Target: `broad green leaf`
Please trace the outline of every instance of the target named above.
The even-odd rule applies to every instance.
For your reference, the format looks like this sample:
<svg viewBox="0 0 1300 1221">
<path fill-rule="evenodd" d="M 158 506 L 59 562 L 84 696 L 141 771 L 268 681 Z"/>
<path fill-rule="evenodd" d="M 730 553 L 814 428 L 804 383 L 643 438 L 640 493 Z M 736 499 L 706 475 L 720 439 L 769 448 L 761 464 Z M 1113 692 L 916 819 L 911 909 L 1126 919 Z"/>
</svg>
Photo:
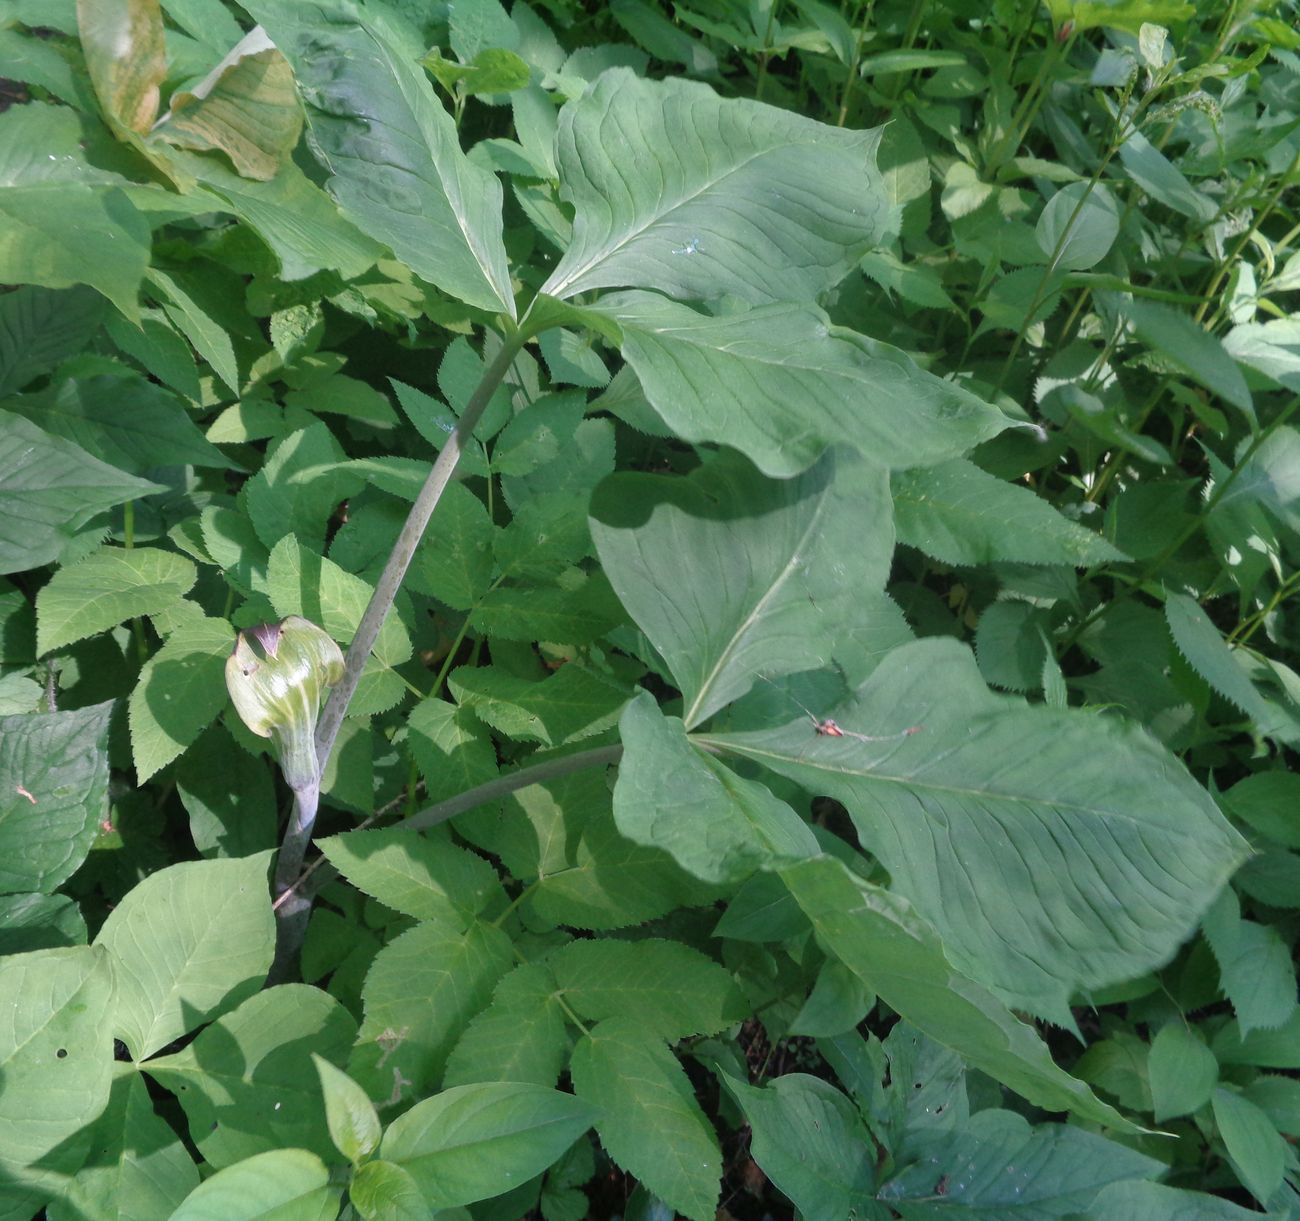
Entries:
<svg viewBox="0 0 1300 1221">
<path fill-rule="evenodd" d="M 79 869 L 108 814 L 108 731 L 112 702 L 73 711 L 0 717 L 0 892 L 50 892 Z"/>
<path fill-rule="evenodd" d="M 315 1154 L 300 1149 L 283 1149 L 260 1154 L 219 1171 L 195 1188 L 172 1215 L 170 1221 L 331 1221 L 337 1215 L 342 1188 L 331 1185 L 329 1169 Z"/>
<path fill-rule="evenodd" d="M 995 562 L 1063 564 L 1078 568 L 1128 558 L 1097 533 L 1063 516 L 1050 503 L 1027 488 L 1002 480 L 962 458 L 935 466 L 893 473 L 891 484 L 899 540 L 948 565 L 973 566 Z"/>
<path fill-rule="evenodd" d="M 460 707 L 472 710 L 479 718 L 513 739 L 534 739 L 552 747 L 598 734 L 615 723 L 629 693 L 620 686 L 578 664 L 570 663 L 541 681 L 519 678 L 493 666 L 463 667 L 451 674 L 449 686 Z"/>
<path fill-rule="evenodd" d="M 287 162 L 301 134 L 303 119 L 291 68 L 260 27 L 256 27 L 235 44 L 207 77 L 192 87 L 174 92 L 167 111 L 150 130 L 153 138 L 191 149 L 225 153 L 242 177 L 269 182 Z"/>
<path fill-rule="evenodd" d="M 106 508 L 163 491 L 162 487 L 109 466 L 69 441 L 49 433 L 10 411 L 0 411 L 0 573 L 25 571 L 56 559 L 75 533 Z"/>
<path fill-rule="evenodd" d="M 304 1148 L 326 1158 L 333 1155 L 320 1085 L 311 1061 L 314 1054 L 335 1062 L 345 1060 L 356 1034 L 356 1022 L 336 1000 L 321 989 L 299 984 L 285 984 L 257 993 L 209 1025 L 180 1053 L 152 1058 L 144 1067 L 150 1076 L 177 1095 L 188 1119 L 191 1138 L 210 1166 L 222 1169 L 257 1154 L 284 1148 Z"/>
<path fill-rule="evenodd" d="M 478 1083 L 455 1087 L 422 1101 L 389 1124 L 380 1147 L 380 1157 L 404 1168 L 422 1190 L 427 1207 L 450 1208 L 500 1194 L 503 1186 L 526 1181 L 553 1163 L 592 1122 L 593 1108 L 573 1096 L 528 1083 Z"/>
<path fill-rule="evenodd" d="M 828 665 L 839 653 L 853 672 L 852 636 L 863 631 L 863 603 L 883 589 L 893 549 L 893 527 L 884 470 L 841 450 L 792 480 L 767 479 L 737 454 L 724 452 L 685 478 L 619 473 L 601 484 L 592 500 L 590 525 L 603 566 L 621 600 L 669 666 L 684 699 L 683 721 L 690 729 L 751 688 L 756 672 L 772 678 Z"/>
<path fill-rule="evenodd" d="M 243 6 L 258 20 L 294 68 L 308 112 L 314 147 L 332 175 L 327 185 L 347 217 L 369 236 L 386 244 L 419 275 L 466 304 L 514 317 L 513 295 L 501 232 L 502 188 L 493 174 L 471 163 L 460 149 L 454 122 L 435 96 L 433 85 L 373 7 L 362 8 L 346 0 L 251 0 Z"/>
<path fill-rule="evenodd" d="M 350 643 L 372 595 L 371 585 L 299 544 L 296 538 L 286 535 L 272 550 L 268 564 L 267 593 L 278 615 L 300 615 L 323 628 L 329 636 L 345 647 Z M 405 691 L 405 684 L 392 668 L 409 660 L 413 651 L 407 629 L 396 613 L 390 612 L 380 629 L 375 645 L 348 711 L 353 715 L 382 712 L 398 701 Z"/>
<path fill-rule="evenodd" d="M 898 1211 L 906 1221 L 920 1221 L 955 1214 L 978 1218 L 1047 1218 L 1072 1216 L 1087 1206 L 1107 1183 L 1154 1177 L 1163 1171 L 1163 1164 L 1115 1142 L 1073 1126 L 1046 1123 L 1033 1128 L 1020 1114 L 991 1108 L 972 1116 L 960 1130 L 930 1136 L 918 1146 L 924 1155 L 881 1187 L 876 1197 Z"/>
<path fill-rule="evenodd" d="M 190 589 L 197 577 L 197 569 L 190 560 L 175 553 L 152 548 L 126 549 L 109 546 L 98 550 L 77 563 L 58 570 L 37 596 L 37 650 L 41 656 L 130 619 L 166 611 Z"/>
<path fill-rule="evenodd" d="M 453 843 L 441 834 L 424 835 L 398 827 L 347 832 L 319 840 L 317 845 L 338 871 L 360 890 L 388 906 L 414 918 L 467 928 L 492 899 L 503 897 L 495 870 L 487 860 Z"/>
<path fill-rule="evenodd" d="M 100 102 L 111 122 L 139 135 L 149 132 L 157 116 L 160 100 L 160 87 L 168 71 L 162 17 L 158 0 L 77 0 L 78 31 L 87 67 Z"/>
<path fill-rule="evenodd" d="M 1300 387 L 1300 324 L 1293 316 L 1271 320 L 1262 324 L 1246 323 L 1234 327 L 1224 339 L 1224 347 L 1234 359 L 1257 370 L 1288 389 L 1295 390 Z"/>
<path fill-rule="evenodd" d="M 322 550 L 328 522 L 340 502 L 361 490 L 364 482 L 347 468 L 346 456 L 326 424 L 317 422 L 293 433 L 275 445 L 262 469 L 244 485 L 241 493 L 258 538 L 270 548 L 291 533 L 308 546 Z"/>
<path fill-rule="evenodd" d="M 755 1088 L 722 1072 L 721 1080 L 735 1098 L 751 1128 L 751 1154 L 765 1174 L 793 1202 L 806 1221 L 839 1221 L 853 1214 L 862 1200 L 873 1193 L 875 1182 L 874 1151 L 866 1127 L 848 1099 L 827 1081 L 797 1073 L 779 1076 L 764 1088 Z"/>
<path fill-rule="evenodd" d="M 1213 1114 L 1228 1155 L 1242 1182 L 1258 1201 L 1265 1204 L 1282 1183 L 1288 1156 L 1287 1144 L 1264 1112 L 1234 1089 L 1220 1087 L 1215 1089 L 1212 1099 Z"/>
<path fill-rule="evenodd" d="M 1209 1101 L 1218 1078 L 1218 1064 L 1215 1057 L 1195 1031 L 1179 1019 L 1164 1026 L 1152 1039 L 1147 1068 L 1156 1123 L 1162 1123 L 1172 1118 L 1195 1111 Z"/>
<path fill-rule="evenodd" d="M 114 466 L 138 474 L 160 466 L 191 465 L 209 468 L 230 468 L 235 465 L 205 438 L 176 396 L 138 376 L 95 376 L 65 380 L 45 391 L 9 399 L 9 408 L 49 431 L 79 445 Z"/>
<path fill-rule="evenodd" d="M 392 939 L 377 956 L 367 976 L 363 993 L 364 1019 L 347 1070 L 382 1107 L 420 1097 L 440 1078 L 447 1056 L 472 1016 L 485 1007 L 498 980 L 514 962 L 510 939 L 499 929 L 479 922 L 463 933 L 458 926 L 426 921 Z"/>
<path fill-rule="evenodd" d="M 817 839 L 796 812 L 758 781 L 743 778 L 688 743 L 681 720 L 663 716 L 650 693 L 642 692 L 627 706 L 619 725 L 625 749 L 614 792 L 614 814 L 620 832 L 634 842 L 665 850 L 688 872 L 708 883 L 741 882 L 756 870 L 817 854 Z"/>
<path fill-rule="evenodd" d="M 809 467 L 831 444 L 842 443 L 893 469 L 945 462 L 1004 430 L 1012 421 L 967 390 L 919 369 L 903 351 L 833 326 L 827 316 L 814 305 L 778 303 L 713 318 L 648 292 L 625 292 L 607 296 L 589 311 L 617 321 L 622 331 L 621 352 L 636 373 L 653 408 L 684 441 L 724 443 L 740 450 L 766 474 L 785 479 Z"/>
<path fill-rule="evenodd" d="M 151 235 L 147 221 L 117 185 L 126 181 L 89 166 L 81 150 L 82 129 L 76 113 L 69 108 L 34 102 L 8 108 L 0 117 L 0 282 L 60 288 L 86 283 L 104 294 L 130 318 L 138 316 L 138 290 L 149 261 Z M 108 7 L 115 7 L 120 0 L 109 0 Z"/>
<path fill-rule="evenodd" d="M 537 585 L 499 586 L 483 596 L 470 617 L 470 625 L 487 636 L 518 641 L 546 641 L 570 644 L 587 644 L 597 640 L 625 617 L 604 573 L 596 572 L 579 578 L 566 585 Z"/>
<path fill-rule="evenodd" d="M 1219 339 L 1189 317 L 1163 305 L 1133 300 L 1125 303 L 1123 308 L 1137 335 L 1170 364 L 1186 373 L 1201 385 L 1239 409 L 1253 422 L 1255 418 L 1252 396 L 1241 373 Z"/>
<path fill-rule="evenodd" d="M 203 856 L 242 857 L 273 847 L 276 841 L 277 799 L 272 773 L 265 762 L 251 757 L 220 724 L 208 729 L 185 751 L 175 773 L 178 794 L 189 816 L 190 833 L 196 847 Z"/>
<path fill-rule="evenodd" d="M 1037 242 L 1053 269 L 1084 270 L 1094 266 L 1108 253 L 1119 232 L 1119 212 L 1111 193 L 1101 184 L 1071 183 L 1056 193 L 1043 209 L 1036 226 Z"/>
<path fill-rule="evenodd" d="M 1194 670 L 1216 691 L 1247 714 L 1255 723 L 1260 733 L 1293 742 L 1295 736 L 1290 719 L 1260 693 L 1237 660 L 1235 652 L 1225 641 L 1219 630 L 1197 602 L 1185 594 L 1171 593 L 1166 596 L 1165 615 L 1175 645 Z"/>
<path fill-rule="evenodd" d="M 1245 1090 L 1245 1097 L 1266 1112 L 1280 1132 L 1293 1137 L 1300 1128 L 1300 1082 L 1292 1078 L 1272 1075 L 1262 1075 L 1255 1078 Z"/>
<path fill-rule="evenodd" d="M 113 974 L 107 953 L 85 946 L 13 955 L 0 961 L 0 995 L 6 997 L 0 1027 L 0 1071 L 5 1087 L 0 1093 L 0 1176 L 11 1167 L 29 1165 L 46 1155 L 95 1119 L 108 1103 L 112 1073 Z"/>
<path fill-rule="evenodd" d="M 690 1035 L 713 1034 L 745 1016 L 746 1003 L 727 971 L 698 951 L 677 942 L 651 938 L 633 941 L 602 939 L 571 942 L 545 959 L 566 1004 L 581 1017 L 595 1022 L 614 1017 L 629 1017 L 671 1043 Z"/>
<path fill-rule="evenodd" d="M 226 705 L 227 695 L 223 679 L 224 667 L 234 641 L 234 634 L 225 620 L 201 618 L 176 630 L 143 668 L 129 703 L 129 719 L 133 756 L 140 784 L 180 754 L 191 744 Z"/>
<path fill-rule="evenodd" d="M 1118 1218 L 1139 1218 L 1143 1221 L 1257 1221 L 1262 1216 L 1258 1211 L 1245 1209 L 1221 1197 L 1200 1192 L 1178 1189 L 1149 1182 L 1130 1181 L 1110 1184 L 1101 1192 L 1083 1217 L 1082 1221 L 1114 1221 Z"/>
<path fill-rule="evenodd" d="M 109 1103 L 90 1129 L 90 1156 L 58 1199 L 47 1206 L 47 1221 L 80 1221 L 87 1217 L 170 1217 L 185 1197 L 200 1183 L 198 1168 L 173 1128 L 156 1112 L 145 1083 L 132 1065 L 115 1063 Z"/>
<path fill-rule="evenodd" d="M 482 1081 L 528 1082 L 550 1088 L 557 1084 L 568 1048 L 565 1021 L 555 979 L 544 963 L 523 963 L 506 975 L 496 987 L 491 1004 L 471 1020 L 449 1057 L 443 1085 L 448 1088 Z"/>
<path fill-rule="evenodd" d="M 704 84 L 677 79 L 651 81 L 614 68 L 562 111 L 555 145 L 563 194 L 575 208 L 573 241 L 541 291 L 562 299 L 606 287 L 645 287 L 692 301 L 734 295 L 753 302 L 812 299 L 839 281 L 881 233 L 887 208 L 874 158 L 880 132 L 849 132 L 754 102 L 721 98 Z"/>
<path fill-rule="evenodd" d="M 639 0 L 612 0 L 609 9 L 611 15 L 635 41 L 655 58 L 668 63 L 679 63 L 686 66 L 691 76 L 710 76 L 716 72 L 718 65 L 717 56 L 700 40 L 693 38 L 652 6 Z"/>
<path fill-rule="evenodd" d="M 237 43 L 243 32 L 234 17 L 221 0 L 161 0 L 162 7 L 168 18 L 193 38 L 214 49 L 222 52 Z"/>
<path fill-rule="evenodd" d="M 312 1059 L 319 1076 L 329 1132 L 335 1148 L 354 1164 L 368 1157 L 377 1149 L 382 1133 L 381 1124 L 372 1102 L 358 1084 L 327 1060 L 313 1052 Z"/>
<path fill-rule="evenodd" d="M 864 845 L 880 858 L 897 887 L 938 930 L 956 967 L 993 988 L 1008 1001 L 1070 1028 L 1069 998 L 1073 993 L 1131 978 L 1169 959 L 1248 848 L 1178 762 L 1144 732 L 1117 719 L 1037 708 L 988 692 L 969 651 L 952 640 L 928 639 L 892 652 L 848 704 L 828 711 L 844 730 L 888 736 L 914 727 L 918 732 L 878 742 L 816 735 L 805 721 L 763 733 L 720 736 L 713 741 L 846 804 Z"/>
<path fill-rule="evenodd" d="M 1289 946 L 1274 926 L 1242 919 L 1236 894 L 1229 888 L 1222 892 L 1205 915 L 1201 926 L 1219 967 L 1221 989 L 1231 1002 L 1243 1035 L 1257 1028 L 1271 1029 L 1281 1026 L 1296 1012 L 1297 1002 L 1296 974 Z"/>
<path fill-rule="evenodd" d="M 830 959 L 819 968 L 812 991 L 790 1024 L 789 1033 L 804 1037 L 833 1037 L 854 1029 L 865 1019 L 875 1004 L 875 997 L 860 979 L 838 960 Z"/>
<path fill-rule="evenodd" d="M 816 930 L 822 944 L 849 967 L 895 1011 L 936 1042 L 960 1053 L 967 1061 L 1047 1111 L 1069 1111 L 1083 1119 L 1123 1131 L 1135 1131 L 1133 1126 L 1080 1082 L 1058 1067 L 1033 1027 L 1019 1019 L 985 988 L 953 969 L 934 930 L 921 920 L 902 896 L 864 882 L 836 860 L 822 856 L 782 870 L 782 878 Z"/>
<path fill-rule="evenodd" d="M 1229 813 L 1269 839 L 1292 848 L 1300 848 L 1300 775 L 1283 767 L 1248 775 L 1219 797 L 1220 805 Z"/>
<path fill-rule="evenodd" d="M 605 1149 L 614 1162 L 641 1181 L 646 1188 L 691 1221 L 713 1221 L 718 1200 L 721 1159 L 717 1136 L 695 1098 L 694 1090 L 681 1064 L 658 1036 L 631 1018 L 617 1017 L 600 1022 L 581 1037 L 572 1055 L 571 1074 L 576 1095 L 597 1110 L 596 1128 Z"/>
<path fill-rule="evenodd" d="M 463 484 L 453 482 L 446 488 L 433 513 L 412 562 L 411 579 L 415 587 L 458 610 L 470 610 L 490 587 L 494 573 L 492 546 L 494 527 L 484 503 Z"/>
<path fill-rule="evenodd" d="M 1223 1025 L 1214 1036 L 1211 1047 L 1220 1065 L 1250 1065 L 1262 1067 L 1300 1069 L 1300 1011 L 1296 1011 L 1285 1024 L 1275 1030 L 1259 1029 L 1243 1033 L 1235 1019 Z"/>
<path fill-rule="evenodd" d="M 408 716 L 407 749 L 425 781 L 427 798 L 432 803 L 472 789 L 495 778 L 498 774 L 497 752 L 486 729 L 473 714 L 441 699 L 429 698 L 416 705 Z"/>
<path fill-rule="evenodd" d="M 65 358 L 84 350 L 104 315 L 107 306 L 101 296 L 83 287 L 59 291 L 25 285 L 0 296 L 0 401 L 21 389 L 36 377 L 49 371 Z"/>
<path fill-rule="evenodd" d="M 1200 224 L 1212 222 L 1217 215 L 1218 205 L 1212 196 L 1195 188 L 1175 165 L 1167 158 L 1139 131 L 1134 128 L 1119 149 L 1119 159 L 1131 179 L 1153 199 Z"/>
<path fill-rule="evenodd" d="M 113 1032 L 125 1042 L 134 1060 L 141 1061 L 180 1036 L 230 1010 L 261 988 L 271 962 L 274 943 L 274 923 L 266 880 L 268 853 L 242 859 L 189 862 L 169 866 L 144 879 L 113 909 L 94 942 L 110 951 L 117 981 L 118 1003 Z"/>
</svg>

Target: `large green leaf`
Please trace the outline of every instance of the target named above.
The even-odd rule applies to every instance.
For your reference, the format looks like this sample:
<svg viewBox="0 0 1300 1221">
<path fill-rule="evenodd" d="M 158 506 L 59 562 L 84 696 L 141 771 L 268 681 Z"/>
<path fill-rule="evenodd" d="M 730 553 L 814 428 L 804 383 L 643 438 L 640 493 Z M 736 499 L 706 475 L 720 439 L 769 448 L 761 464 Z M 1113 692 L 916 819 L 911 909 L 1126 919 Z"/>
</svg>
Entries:
<svg viewBox="0 0 1300 1221">
<path fill-rule="evenodd" d="M 129 723 L 133 756 L 140 783 L 181 754 L 202 732 L 224 707 L 227 699 L 223 668 L 234 644 L 234 632 L 225 620 L 202 617 L 178 627 L 159 651 L 144 666 L 129 701 Z"/>
<path fill-rule="evenodd" d="M 73 711 L 0 717 L 0 892 L 49 892 L 72 875 L 84 860 L 108 812 L 108 774 L 107 741 L 112 702 Z"/>
<path fill-rule="evenodd" d="M 514 316 L 513 295 L 501 232 L 502 191 L 494 175 L 469 161 L 461 151 L 454 122 L 434 94 L 434 88 L 405 42 L 371 6 L 363 9 L 348 0 L 248 0 L 242 5 L 261 23 L 293 66 L 307 107 L 314 147 L 332 175 L 327 185 L 347 217 L 367 235 L 388 245 L 412 270 L 452 296 L 477 307 Z"/>
<path fill-rule="evenodd" d="M 1079 567 L 1127 558 L 1099 535 L 1060 514 L 1050 503 L 1027 488 L 1001 480 L 962 458 L 935 466 L 895 473 L 891 479 L 898 539 L 947 564 L 973 566 L 996 561 L 1041 564 L 1061 564 Z"/>
<path fill-rule="evenodd" d="M 420 923 L 389 942 L 377 956 L 367 976 L 363 993 L 364 1018 L 347 1071 L 378 1101 L 393 1103 L 418 1097 L 440 1078 L 447 1056 L 471 1017 L 486 1006 L 496 984 L 513 962 L 512 945 L 505 933 L 491 925 L 476 923 L 463 933 L 458 924 Z"/>
<path fill-rule="evenodd" d="M 199 1182 L 199 1173 L 186 1147 L 168 1123 L 156 1112 L 145 1082 L 132 1065 L 116 1063 L 109 1102 L 90 1130 L 90 1156 L 58 1199 L 47 1206 L 47 1221 L 80 1221 L 88 1217 L 170 1217 L 185 1197 Z"/>
<path fill-rule="evenodd" d="M 838 282 L 882 232 L 888 209 L 875 159 L 880 132 L 849 132 L 754 102 L 721 98 L 703 84 L 676 79 L 646 81 L 626 69 L 613 69 L 561 112 L 556 144 L 562 191 L 575 207 L 572 243 L 542 290 L 562 299 L 601 287 L 646 287 L 686 299 L 713 299 L 730 294 L 755 302 L 811 299 Z"/>
<path fill-rule="evenodd" d="M 1081 1083 L 1058 1067 L 1033 1027 L 1019 1019 L 985 988 L 952 968 L 936 935 L 901 896 L 863 881 L 835 859 L 823 856 L 783 869 L 781 876 L 814 927 L 822 944 L 864 980 L 888 1005 L 934 1041 L 959 1052 L 970 1063 L 1047 1111 L 1067 1111 L 1099 1124 L 1131 1131 L 1134 1127 Z"/>
<path fill-rule="evenodd" d="M 151 237 L 147 221 L 117 185 L 120 179 L 89 167 L 81 150 L 82 130 L 75 110 L 36 102 L 10 107 L 0 115 L 0 282 L 62 288 L 84 283 L 102 292 L 130 318 L 138 315 L 137 291 L 149 262 Z"/>
<path fill-rule="evenodd" d="M 591 1124 L 595 1109 L 572 1095 L 532 1084 L 484 1082 L 454 1087 L 421 1102 L 393 1122 L 384 1134 L 379 1156 L 406 1169 L 422 1191 L 426 1205 L 435 1209 L 450 1208 L 500 1194 L 502 1189 L 521 1183 L 549 1167 Z"/>
<path fill-rule="evenodd" d="M 0 296 L 0 400 L 23 388 L 29 381 L 53 368 L 63 359 L 84 350 L 106 312 L 106 303 L 101 296 L 83 287 L 62 291 L 26 286 Z"/>
<path fill-rule="evenodd" d="M 338 1214 L 341 1188 L 331 1184 L 329 1170 L 319 1157 L 308 1151 L 290 1148 L 263 1153 L 221 1170 L 195 1188 L 172 1215 L 169 1221 L 332 1221 Z"/>
<path fill-rule="evenodd" d="M 73 443 L 48 433 L 12 412 L 0 411 L 0 573 L 22 571 L 54 561 L 74 534 L 95 515 L 115 505 L 165 490 L 159 485 L 130 475 L 100 461 Z"/>
<path fill-rule="evenodd" d="M 139 883 L 110 913 L 94 942 L 110 951 L 118 988 L 118 1008 L 113 1028 L 138 1062 L 190 1030 L 225 1013 L 262 987 L 274 949 L 274 924 L 266 878 L 269 853 L 244 858 L 180 863 L 156 872 Z"/>
<path fill-rule="evenodd" d="M 1006 428 L 1012 421 L 966 389 L 923 371 L 904 352 L 833 325 L 816 305 L 777 303 L 712 318 L 652 293 L 629 291 L 610 295 L 586 311 L 619 323 L 622 353 L 634 369 L 654 410 L 686 441 L 723 443 L 743 451 L 764 473 L 783 479 L 806 469 L 830 444 L 848 444 L 885 466 L 899 469 L 951 460 Z"/>
<path fill-rule="evenodd" d="M 1116 718 L 1037 708 L 989 692 L 969 651 L 952 640 L 928 639 L 895 650 L 848 703 L 830 712 L 844 730 L 883 735 L 909 727 L 919 731 L 886 742 L 817 736 L 806 721 L 765 732 L 720 736 L 716 742 L 846 804 L 864 843 L 888 869 L 895 885 L 939 931 L 955 964 L 1014 1004 L 1071 1027 L 1068 999 L 1076 992 L 1132 977 L 1169 959 L 1249 849 L 1208 796 L 1153 738 Z"/>
<path fill-rule="evenodd" d="M 684 697 L 683 720 L 689 729 L 750 689 L 756 673 L 771 677 L 827 666 L 833 658 L 857 674 L 855 638 L 869 634 L 867 607 L 880 599 L 893 550 L 893 529 L 885 471 L 843 450 L 789 481 L 766 478 L 735 453 L 724 452 L 684 478 L 622 473 L 603 481 L 592 500 L 590 525 L 603 566 L 622 602 L 667 663 Z"/>
<path fill-rule="evenodd" d="M 796 1073 L 778 1077 L 765 1088 L 756 1088 L 723 1073 L 720 1077 L 741 1108 L 751 1128 L 751 1153 L 758 1165 L 795 1204 L 805 1221 L 839 1221 L 851 1215 L 875 1186 L 874 1151 L 864 1123 L 848 1098 L 823 1079 Z"/>
<path fill-rule="evenodd" d="M 0 962 L 0 993 L 5 999 L 0 1025 L 0 1153 L 0 1180 L 6 1168 L 32 1164 L 91 1122 L 108 1104 L 113 1064 L 111 1020 L 114 981 L 108 954 L 85 946 L 13 955 Z"/>
<path fill-rule="evenodd" d="M 877 1198 L 888 1203 L 908 1221 L 926 1221 L 956 1215 L 1009 1221 L 1018 1217 L 1041 1219 L 1072 1216 L 1088 1206 L 1099 1190 L 1110 1183 L 1139 1178 L 1153 1178 L 1164 1170 L 1163 1164 L 1122 1145 L 1069 1125 L 1044 1125 L 1034 1128 L 1021 1116 L 1005 1110 L 990 1109 L 979 1112 L 958 1130 L 931 1134 L 917 1146 L 918 1159 L 881 1187 Z"/>
<path fill-rule="evenodd" d="M 681 720 L 664 716 L 652 696 L 644 691 L 626 708 L 619 726 L 625 749 L 614 792 L 614 814 L 620 832 L 632 842 L 665 850 L 685 870 L 708 883 L 740 882 L 758 869 L 817 854 L 817 838 L 796 812 L 760 782 L 739 776 L 725 765 L 689 745 Z"/>
<path fill-rule="evenodd" d="M 150 1060 L 145 1066 L 150 1075 L 177 1095 L 187 1115 L 191 1137 L 207 1163 L 219 1169 L 256 1154 L 289 1147 L 304 1148 L 329 1158 L 333 1154 L 320 1087 L 311 1059 L 313 1053 L 332 1061 L 344 1061 L 356 1034 L 356 1022 L 334 998 L 319 988 L 291 983 L 257 993 L 207 1027 L 182 1051 Z"/>
<path fill-rule="evenodd" d="M 746 1003 L 727 971 L 696 950 L 677 942 L 653 938 L 634 941 L 604 939 L 575 941 L 552 954 L 545 960 L 568 1007 L 582 1018 L 596 1021 L 619 1016 L 632 1018 L 670 1042 L 692 1035 L 714 1034 L 746 1016 Z"/>
<path fill-rule="evenodd" d="M 150 615 L 172 610 L 197 579 L 197 569 L 192 561 L 176 553 L 152 548 L 126 549 L 106 546 L 77 563 L 58 570 L 37 596 L 37 652 L 42 655 L 89 636 L 94 635 L 133 617 Z"/>
</svg>

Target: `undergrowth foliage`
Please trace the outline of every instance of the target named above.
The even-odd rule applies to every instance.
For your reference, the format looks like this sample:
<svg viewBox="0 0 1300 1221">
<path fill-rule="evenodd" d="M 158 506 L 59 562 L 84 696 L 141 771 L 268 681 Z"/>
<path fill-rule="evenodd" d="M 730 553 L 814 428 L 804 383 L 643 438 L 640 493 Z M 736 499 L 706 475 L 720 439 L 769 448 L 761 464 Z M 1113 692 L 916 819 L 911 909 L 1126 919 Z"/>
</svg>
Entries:
<svg viewBox="0 0 1300 1221">
<path fill-rule="evenodd" d="M 1300 900 L 1296 563 L 1300 525 L 1300 220 L 1300 43 L 1289 1 L 689 0 L 685 3 L 455 0 L 9 0 L 0 17 L 0 727 L 0 1218 L 476 1218 L 671 1217 L 1211 1219 L 1300 1217 L 1300 1021 L 1292 956 Z"/>
</svg>

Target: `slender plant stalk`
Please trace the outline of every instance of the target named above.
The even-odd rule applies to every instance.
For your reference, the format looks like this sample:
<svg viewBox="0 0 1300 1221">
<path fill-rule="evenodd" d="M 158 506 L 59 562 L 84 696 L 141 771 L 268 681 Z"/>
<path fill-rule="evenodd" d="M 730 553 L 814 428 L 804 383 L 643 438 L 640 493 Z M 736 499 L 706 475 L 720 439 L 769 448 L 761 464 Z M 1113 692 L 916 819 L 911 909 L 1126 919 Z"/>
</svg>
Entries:
<svg viewBox="0 0 1300 1221">
<path fill-rule="evenodd" d="M 292 977 L 301 949 L 313 898 L 296 887 L 317 816 L 320 780 L 364 668 L 429 521 L 484 410 L 528 336 L 524 331 L 513 331 L 506 339 L 488 368 L 444 446 L 411 509 L 346 654 L 344 678 L 331 690 L 317 725 L 315 740 L 318 763 L 316 780 L 295 794 L 294 808 L 278 856 L 274 887 L 278 931 L 275 963 L 270 978 L 275 983 Z"/>
</svg>

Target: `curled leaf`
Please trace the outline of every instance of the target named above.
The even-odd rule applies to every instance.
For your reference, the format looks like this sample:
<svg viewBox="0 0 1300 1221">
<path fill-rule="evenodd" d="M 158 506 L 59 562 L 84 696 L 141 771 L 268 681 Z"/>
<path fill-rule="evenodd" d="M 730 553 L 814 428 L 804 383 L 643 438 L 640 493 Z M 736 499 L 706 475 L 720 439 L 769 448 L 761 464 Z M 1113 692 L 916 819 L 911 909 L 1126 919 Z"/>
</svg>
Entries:
<svg viewBox="0 0 1300 1221">
<path fill-rule="evenodd" d="M 299 616 L 290 616 L 276 624 L 261 624 L 240 632 L 226 666 L 227 687 L 240 718 L 255 735 L 275 738 L 279 751 L 281 769 L 289 786 L 298 791 L 319 779 L 319 768 L 313 739 L 324 692 L 344 676 L 344 657 L 337 643 L 321 628 Z"/>
</svg>

